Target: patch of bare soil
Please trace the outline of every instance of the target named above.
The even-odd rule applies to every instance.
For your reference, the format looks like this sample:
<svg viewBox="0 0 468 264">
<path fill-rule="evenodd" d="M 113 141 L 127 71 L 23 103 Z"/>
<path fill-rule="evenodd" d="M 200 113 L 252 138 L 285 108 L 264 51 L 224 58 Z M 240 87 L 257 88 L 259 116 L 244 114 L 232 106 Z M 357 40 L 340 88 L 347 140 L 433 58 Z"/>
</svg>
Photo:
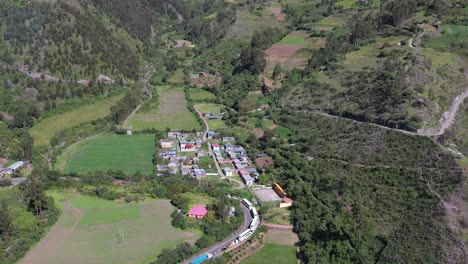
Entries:
<svg viewBox="0 0 468 264">
<path fill-rule="evenodd" d="M 282 22 L 285 21 L 286 15 L 287 14 L 282 13 L 282 12 L 281 8 L 270 8 L 271 12 L 275 15 L 276 15 L 276 19 L 278 22 Z"/>
<path fill-rule="evenodd" d="M 270 57 L 288 57 L 293 55 L 298 51 L 303 48 L 302 46 L 282 45 L 273 45 L 273 46 L 265 51 L 265 54 Z"/>
<path fill-rule="evenodd" d="M 253 131 L 252 131 L 257 138 L 261 138 L 264 134 L 264 131 L 260 128 L 254 128 Z"/>
<path fill-rule="evenodd" d="M 334 29 L 334 27 L 330 26 L 318 26 L 314 27 L 315 30 L 322 31 L 330 31 Z"/>
<path fill-rule="evenodd" d="M 2 166 L 4 165 L 9 161 L 5 158 L 0 158 L 0 167 L 4 167 Z"/>
<path fill-rule="evenodd" d="M 249 93 L 247 94 L 252 95 L 261 95 L 262 93 L 262 91 L 261 90 L 257 90 L 255 91 L 249 91 Z"/>
<path fill-rule="evenodd" d="M 14 117 L 11 115 L 5 112 L 0 112 L 0 113 L 4 119 L 9 121 L 13 121 Z"/>
<path fill-rule="evenodd" d="M 192 42 L 191 42 L 187 40 L 176 40 L 176 45 L 173 47 L 178 48 L 188 47 L 192 45 Z"/>
<path fill-rule="evenodd" d="M 267 61 L 268 65 L 274 65 L 279 64 L 286 70 L 290 70 L 304 66 L 307 62 L 307 59 L 303 58 L 295 58 L 281 57 L 277 57 L 269 56 L 268 58 L 267 56 Z"/>
</svg>

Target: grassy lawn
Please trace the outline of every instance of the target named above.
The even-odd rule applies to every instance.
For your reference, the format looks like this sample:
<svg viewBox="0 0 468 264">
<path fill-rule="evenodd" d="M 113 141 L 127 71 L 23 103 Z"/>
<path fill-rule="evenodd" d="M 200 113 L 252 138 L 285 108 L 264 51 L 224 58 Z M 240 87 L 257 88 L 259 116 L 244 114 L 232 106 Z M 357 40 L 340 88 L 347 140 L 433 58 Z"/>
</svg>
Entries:
<svg viewBox="0 0 468 264">
<path fill-rule="evenodd" d="M 189 199 L 190 200 L 189 205 L 189 209 L 194 206 L 198 205 L 202 205 L 205 206 L 211 204 L 212 204 L 216 201 L 215 200 L 213 197 L 201 195 L 202 194 L 188 193 L 183 193 L 182 196 Z"/>
<path fill-rule="evenodd" d="M 268 264 L 272 263 L 279 264 L 297 264 L 296 255 L 296 250 L 295 246 L 287 245 L 281 245 L 269 243 L 265 243 L 267 244 L 258 252 L 242 261 L 241 264 Z"/>
<path fill-rule="evenodd" d="M 306 45 L 305 38 L 304 36 L 298 36 L 288 35 L 286 36 L 279 42 L 275 44 L 280 45 L 287 45 L 300 46 L 304 46 Z"/>
<path fill-rule="evenodd" d="M 119 94 L 92 104 L 86 105 L 78 108 L 74 110 L 65 112 L 61 114 L 40 120 L 31 128 L 30 133 L 34 140 L 35 145 L 39 145 L 40 146 L 49 144 L 52 137 L 64 129 L 70 128 L 84 122 L 94 120 L 108 116 L 111 113 L 110 108 L 123 97 L 123 94 Z"/>
<path fill-rule="evenodd" d="M 78 263 L 146 263 L 154 259 L 165 248 L 175 247 L 177 243 L 184 241 L 194 241 L 197 235 L 190 232 L 182 231 L 172 227 L 170 217 L 173 208 L 167 200 L 150 200 L 139 203 L 123 204 L 80 195 L 72 192 L 52 192 L 48 194 L 53 196 L 61 209 L 62 213 L 58 221 L 44 238 L 29 252 L 24 261 L 30 263 L 66 263 L 72 261 Z M 123 239 L 119 239 L 119 234 L 123 234 Z"/>
<path fill-rule="evenodd" d="M 201 130 L 201 126 L 194 115 L 188 110 L 184 92 L 182 87 L 163 86 L 160 90 L 160 101 L 156 108 L 150 110 L 145 112 L 141 112 L 136 114 L 132 117 L 129 120 L 130 127 L 135 130 L 149 129 L 153 128 L 161 130 L 168 128 L 172 130 L 192 130 L 194 129 Z"/>
<path fill-rule="evenodd" d="M 346 9 L 350 8 L 357 2 L 354 0 L 344 0 L 337 2 L 336 5 L 339 5 Z"/>
<path fill-rule="evenodd" d="M 221 113 L 222 108 L 223 106 L 222 105 L 214 104 L 199 104 L 197 107 L 200 112 L 205 113 L 213 113 L 217 114 Z M 220 129 L 227 128 L 227 126 L 225 122 L 219 117 L 218 119 L 214 120 L 209 120 L 205 117 L 207 119 L 210 129 L 211 130 L 215 130 Z"/>
<path fill-rule="evenodd" d="M 87 141 L 78 148 L 75 152 L 71 154 L 65 168 L 65 172 L 71 172 L 84 173 L 94 171 L 107 171 L 108 169 L 121 170 L 127 173 L 132 173 L 139 171 L 148 175 L 153 173 L 152 157 L 154 153 L 154 135 L 134 135 L 130 136 L 124 135 L 116 135 L 112 134 L 99 136 Z"/>
<path fill-rule="evenodd" d="M 189 91 L 190 98 L 195 101 L 204 101 L 212 99 L 215 99 L 215 95 L 212 93 L 203 89 L 195 88 L 190 88 Z"/>
</svg>

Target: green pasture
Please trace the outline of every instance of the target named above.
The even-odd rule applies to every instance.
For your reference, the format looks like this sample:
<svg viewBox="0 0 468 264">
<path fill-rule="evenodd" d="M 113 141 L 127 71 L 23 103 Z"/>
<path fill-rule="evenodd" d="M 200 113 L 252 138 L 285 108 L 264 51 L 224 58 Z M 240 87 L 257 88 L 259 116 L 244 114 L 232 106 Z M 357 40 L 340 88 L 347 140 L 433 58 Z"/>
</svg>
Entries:
<svg viewBox="0 0 468 264">
<path fill-rule="evenodd" d="M 118 102 L 123 96 L 123 94 L 119 94 L 102 100 L 92 104 L 81 106 L 74 110 L 65 112 L 61 114 L 43 119 L 36 122 L 34 126 L 30 129 L 30 133 L 34 140 L 35 145 L 39 146 L 48 145 L 53 136 L 65 129 L 73 127 L 81 123 L 94 120 L 108 116 L 111 113 L 110 108 Z"/>
<path fill-rule="evenodd" d="M 197 104 L 197 109 L 202 113 L 212 113 L 219 114 L 223 108 L 223 106 L 222 105 L 214 104 L 199 104 L 198 106 Z M 227 126 L 225 122 L 219 117 L 215 120 L 209 120 L 208 117 L 204 117 L 208 122 L 210 129 L 211 130 L 215 130 L 220 129 L 227 128 Z"/>
<path fill-rule="evenodd" d="M 215 99 L 215 95 L 212 93 L 203 89 L 195 88 L 190 88 L 189 91 L 189 95 L 192 100 L 197 101 L 204 101 L 208 100 Z"/>
<path fill-rule="evenodd" d="M 134 130 L 139 130 L 155 128 L 155 129 L 162 130 L 169 128 L 172 130 L 201 130 L 201 126 L 193 113 L 188 110 L 184 91 L 182 87 L 164 86 L 160 88 L 159 102 L 156 107 L 147 111 L 138 113 L 131 117 L 128 122 L 130 127 Z"/>
<path fill-rule="evenodd" d="M 460 25 L 445 25 L 441 28 L 443 30 L 441 35 L 437 37 L 431 38 L 428 40 L 423 42 L 424 47 L 427 47 L 437 49 L 453 49 L 454 46 L 463 45 L 468 43 L 468 26 Z"/>
<path fill-rule="evenodd" d="M 49 232 L 28 254 L 27 259 L 40 259 L 42 263 L 67 263 L 71 259 L 77 263 L 146 263 L 155 259 L 162 249 L 175 247 L 179 243 L 183 241 L 193 242 L 198 236 L 194 233 L 182 231 L 172 227 L 170 217 L 173 207 L 168 200 L 150 200 L 139 203 L 126 204 L 103 200 L 93 197 L 84 196 L 73 192 L 51 192 L 48 194 L 55 198 L 56 203 L 60 204 L 62 213 L 58 221 Z M 54 254 L 48 254 L 50 250 Z"/>
<path fill-rule="evenodd" d="M 348 9 L 352 7 L 356 2 L 356 0 L 342 0 L 338 2 L 335 4 L 341 6 L 345 9 Z"/>
<path fill-rule="evenodd" d="M 304 47 L 306 45 L 305 36 L 299 35 L 300 36 L 288 35 L 286 36 L 279 42 L 275 44 L 280 45 L 287 45 L 296 46 L 300 46 Z"/>
<path fill-rule="evenodd" d="M 68 172 L 84 173 L 94 171 L 121 170 L 129 175 L 138 171 L 148 175 L 153 173 L 153 168 L 152 159 L 154 152 L 154 136 L 146 134 L 142 135 L 131 135 L 133 136 L 112 134 L 98 136 L 85 142 L 70 155 L 64 170 Z"/>
<path fill-rule="evenodd" d="M 279 264 L 297 264 L 296 251 L 296 247 L 291 245 L 280 245 L 276 244 L 266 243 L 264 247 L 258 252 L 242 261 L 241 264 L 268 264 L 272 263 Z"/>
<path fill-rule="evenodd" d="M 375 38 L 375 41 L 366 45 L 359 47 L 359 50 L 353 51 L 346 55 L 346 59 L 343 64 L 347 70 L 360 70 L 365 67 L 376 67 L 378 64 L 378 60 L 377 55 L 383 50 L 381 49 L 384 45 L 388 45 L 388 48 L 403 49 L 411 49 L 407 46 L 397 46 L 398 42 L 404 40 L 408 42 L 409 38 L 408 36 L 394 36 L 385 38 L 379 37 Z"/>
</svg>

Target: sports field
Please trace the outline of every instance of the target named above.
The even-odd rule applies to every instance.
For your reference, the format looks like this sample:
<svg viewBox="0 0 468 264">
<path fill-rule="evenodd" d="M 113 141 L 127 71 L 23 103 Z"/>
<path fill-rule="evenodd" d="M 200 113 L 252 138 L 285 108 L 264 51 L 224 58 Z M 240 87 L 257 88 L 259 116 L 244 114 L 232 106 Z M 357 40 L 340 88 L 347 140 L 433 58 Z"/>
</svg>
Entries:
<svg viewBox="0 0 468 264">
<path fill-rule="evenodd" d="M 219 114 L 221 113 L 222 105 L 214 104 L 200 104 L 198 105 L 197 106 L 198 110 L 203 113 L 212 113 Z M 211 130 L 215 130 L 224 128 L 228 128 L 225 122 L 219 117 L 215 120 L 209 120 L 206 116 L 205 118 L 208 122 L 210 129 Z"/>
<path fill-rule="evenodd" d="M 66 153 L 68 161 L 64 161 L 66 165 L 64 169 L 67 172 L 71 172 L 84 173 L 94 171 L 121 170 L 129 174 L 138 171 L 148 175 L 153 173 L 153 168 L 152 159 L 154 152 L 154 136 L 146 134 L 142 135 L 121 135 L 110 134 L 98 136 L 84 142 L 70 153 Z"/>
<path fill-rule="evenodd" d="M 160 101 L 157 108 L 144 112 L 140 112 L 136 114 L 131 118 L 130 118 L 128 123 L 133 130 L 138 130 L 156 128 L 154 129 L 162 130 L 169 128 L 172 130 L 191 130 L 195 129 L 200 130 L 202 129 L 193 113 L 190 112 L 187 107 L 187 102 L 185 98 L 185 94 L 182 87 L 164 86 L 160 88 Z"/>
<path fill-rule="evenodd" d="M 61 114 L 43 119 L 38 122 L 31 128 L 30 133 L 34 140 L 35 145 L 41 146 L 49 144 L 52 137 L 61 131 L 65 129 L 73 127 L 81 123 L 94 120 L 108 116 L 111 113 L 110 108 L 118 101 L 122 98 L 124 94 L 119 94 L 89 105 L 85 105 L 74 110 L 65 112 Z"/>
<path fill-rule="evenodd" d="M 175 247 L 177 243 L 184 241 L 192 242 L 197 239 L 197 234 L 180 230 L 172 227 L 170 217 L 173 207 L 168 200 L 150 200 L 139 203 L 124 204 L 81 195 L 73 192 L 53 192 L 51 193 L 62 213 L 59 219 L 44 238 L 27 254 L 22 263 L 27 264 L 60 263 L 146 263 L 155 259 L 160 252 L 165 248 Z"/>
</svg>

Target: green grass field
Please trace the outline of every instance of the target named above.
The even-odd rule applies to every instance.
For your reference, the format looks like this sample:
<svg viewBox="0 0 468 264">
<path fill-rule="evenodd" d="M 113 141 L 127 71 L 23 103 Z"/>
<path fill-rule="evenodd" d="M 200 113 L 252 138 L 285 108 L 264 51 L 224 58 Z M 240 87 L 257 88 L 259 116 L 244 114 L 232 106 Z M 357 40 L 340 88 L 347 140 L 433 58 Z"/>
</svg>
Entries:
<svg viewBox="0 0 468 264">
<path fill-rule="evenodd" d="M 247 10 L 239 10 L 237 14 L 237 18 L 235 23 L 231 29 L 228 33 L 226 37 L 228 39 L 240 39 L 245 41 L 249 41 L 255 30 L 259 30 L 263 27 L 283 27 L 280 22 L 276 21 L 276 17 L 271 14 L 271 12 L 265 13 L 260 16 L 251 13 Z"/>
<path fill-rule="evenodd" d="M 468 42 L 468 26 L 458 25 L 444 25 L 442 28 L 444 33 L 439 36 L 432 38 L 428 40 L 423 43 L 424 47 L 439 49 L 450 49 L 454 46 L 457 46 Z"/>
<path fill-rule="evenodd" d="M 295 246 L 287 245 L 281 245 L 269 243 L 265 243 L 267 244 L 258 252 L 242 261 L 241 264 L 268 264 L 272 263 L 279 264 L 297 264 L 296 255 L 296 250 Z"/>
<path fill-rule="evenodd" d="M 300 46 L 304 46 L 306 45 L 305 36 L 300 35 L 298 36 L 292 35 L 288 35 L 286 36 L 279 42 L 275 44 L 280 45 L 285 45 Z"/>
<path fill-rule="evenodd" d="M 144 135 L 118 135 L 113 134 L 109 135 L 101 135 L 86 141 L 74 150 L 64 168 L 65 172 L 71 172 L 84 173 L 94 171 L 106 171 L 110 169 L 121 170 L 127 173 L 132 173 L 139 171 L 148 175 L 153 173 L 153 168 L 152 159 L 154 152 L 154 136 L 146 134 Z"/>
<path fill-rule="evenodd" d="M 198 110 L 203 113 L 214 113 L 218 114 L 221 113 L 222 105 L 214 104 L 200 104 L 198 105 L 197 106 Z M 211 130 L 215 130 L 220 129 L 227 128 L 227 126 L 225 122 L 219 117 L 218 119 L 214 120 L 209 120 L 207 119 L 210 129 Z"/>
<path fill-rule="evenodd" d="M 212 99 L 215 99 L 215 95 L 212 93 L 208 91 L 202 89 L 196 88 L 190 88 L 189 91 L 190 98 L 195 101 L 204 101 Z"/>
<path fill-rule="evenodd" d="M 29 252 L 24 261 L 28 263 L 122 263 L 146 263 L 155 259 L 162 249 L 175 247 L 177 243 L 184 241 L 192 242 L 198 237 L 194 233 L 182 231 L 172 227 L 170 217 L 173 207 L 167 200 L 150 200 L 139 203 L 124 204 L 81 195 L 71 192 L 50 192 L 49 194 L 54 198 L 62 213 L 58 221 L 41 241 Z"/>
<path fill-rule="evenodd" d="M 82 106 L 74 110 L 65 112 L 61 114 L 40 120 L 31 128 L 30 133 L 34 140 L 35 145 L 39 146 L 48 145 L 53 136 L 65 129 L 73 127 L 81 123 L 94 120 L 108 116 L 111 113 L 110 108 L 123 97 L 123 94 L 119 94 L 92 104 Z"/>
<path fill-rule="evenodd" d="M 167 128 L 174 130 L 192 130 L 194 129 L 201 130 L 202 128 L 193 113 L 188 110 L 184 92 L 182 87 L 164 86 L 160 88 L 160 102 L 156 108 L 146 112 L 140 112 L 131 117 L 128 122 L 130 126 L 133 130 L 151 129 L 152 128 L 163 130 Z"/>
</svg>

